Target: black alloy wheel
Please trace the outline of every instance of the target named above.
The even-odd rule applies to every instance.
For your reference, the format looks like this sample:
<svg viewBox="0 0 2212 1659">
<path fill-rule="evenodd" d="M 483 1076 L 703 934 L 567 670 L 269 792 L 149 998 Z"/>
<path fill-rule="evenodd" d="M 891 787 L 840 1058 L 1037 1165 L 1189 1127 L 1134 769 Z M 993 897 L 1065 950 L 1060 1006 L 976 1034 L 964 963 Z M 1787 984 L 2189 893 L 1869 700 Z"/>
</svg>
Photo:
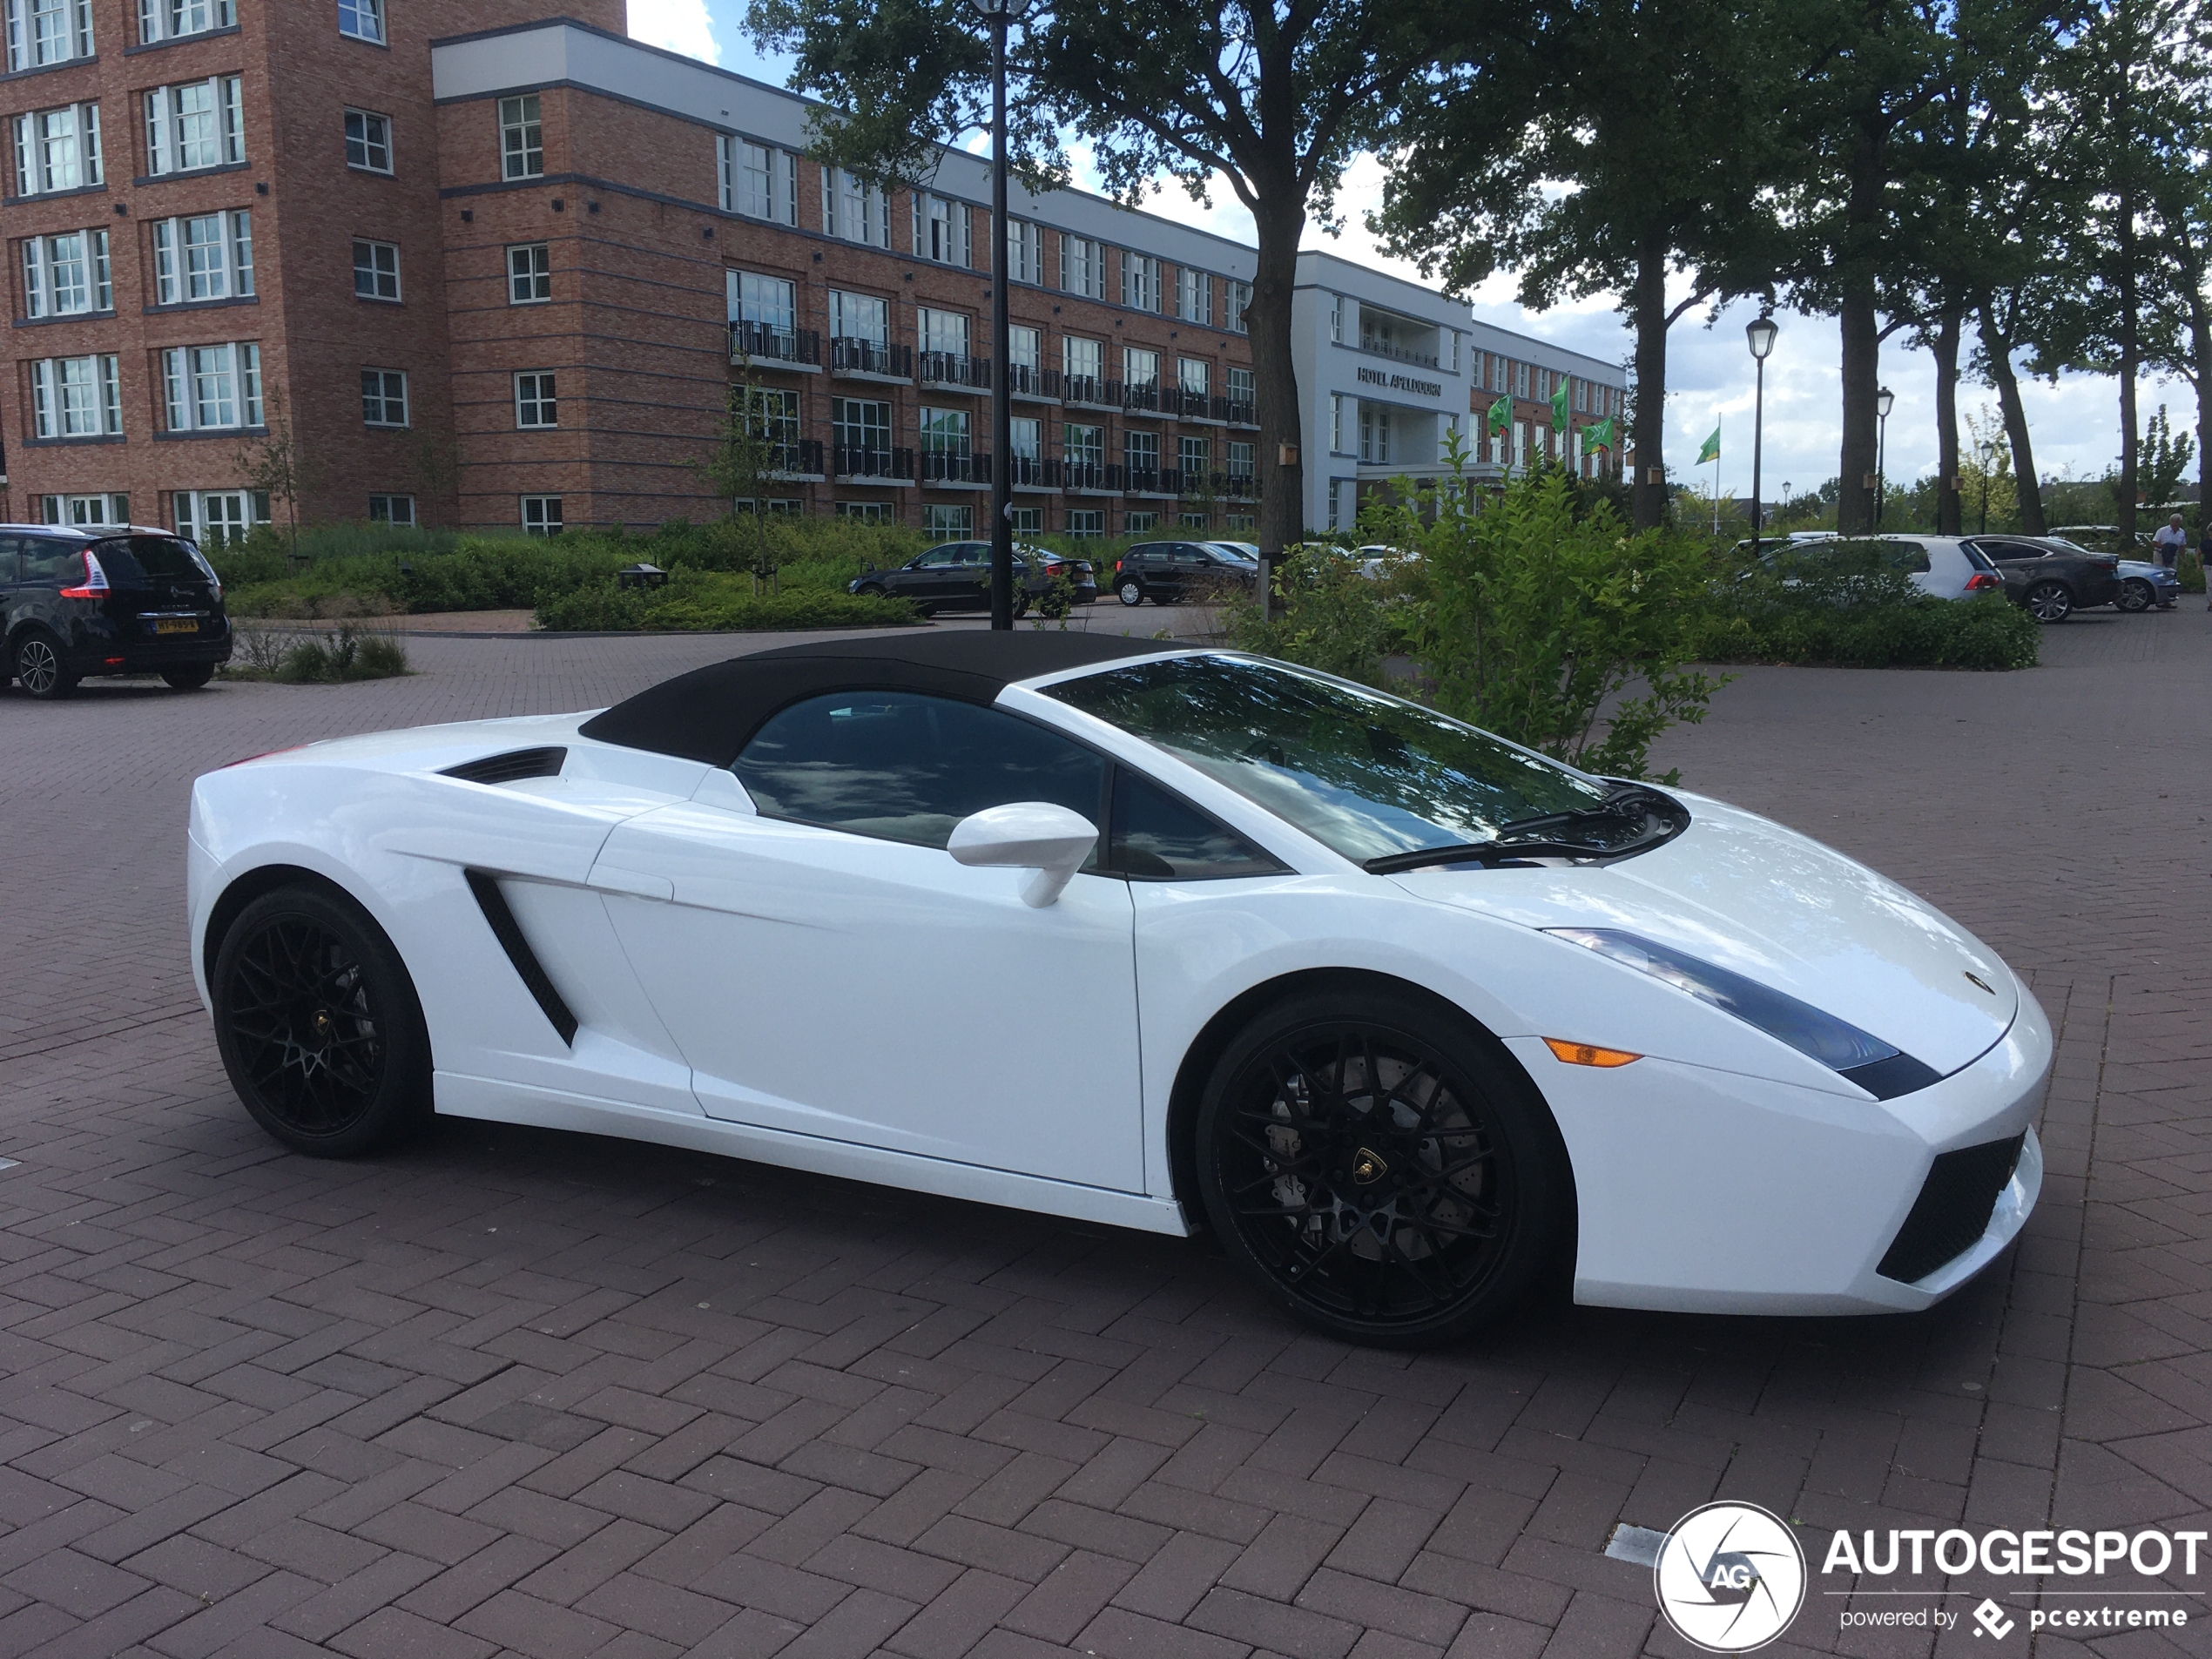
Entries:
<svg viewBox="0 0 2212 1659">
<path fill-rule="evenodd" d="M 2047 624 L 2062 622 L 2069 617 L 2074 607 L 2072 591 L 2062 583 L 2053 580 L 2035 583 L 2026 595 L 2026 606 L 2038 622 Z"/>
<path fill-rule="evenodd" d="M 223 937 L 212 978 L 218 1044 L 234 1089 L 258 1123 L 288 1148 L 314 1156 L 348 1157 L 370 1150 L 414 1126 L 426 1112 L 429 1096 L 428 1047 L 417 997 L 395 951 L 376 924 L 350 903 L 311 887 L 284 888 L 248 903 Z"/>
<path fill-rule="evenodd" d="M 1138 583 L 1133 580 L 1124 580 L 1120 584 L 1117 591 L 1120 603 L 1126 607 L 1133 608 L 1142 604 L 1144 596 L 1143 590 Z"/>
<path fill-rule="evenodd" d="M 179 665 L 162 670 L 159 677 L 172 689 L 182 691 L 196 691 L 210 684 L 214 673 L 214 664 L 208 663 Z"/>
<path fill-rule="evenodd" d="M 78 684 L 78 677 L 68 669 L 59 641 L 44 631 L 33 630 L 18 643 L 14 656 L 14 677 L 31 698 L 40 700 L 56 700 L 71 696 Z"/>
<path fill-rule="evenodd" d="M 887 590 L 882 585 L 871 583 L 860 587 L 856 591 L 856 597 L 866 598 L 881 599 L 887 597 Z"/>
<path fill-rule="evenodd" d="M 2148 580 L 2139 577 L 2128 579 L 2122 583 L 2116 604 L 2121 610 L 2132 613 L 2141 613 L 2152 608 L 2157 599 L 2154 589 Z"/>
<path fill-rule="evenodd" d="M 1264 1015 L 1233 1043 L 1215 1069 L 1200 1109 L 1197 1136 L 1200 1184 L 1210 1217 L 1229 1251 L 1258 1274 L 1279 1303 L 1309 1323 L 1345 1341 L 1385 1345 L 1432 1345 L 1464 1336 L 1509 1308 L 1554 1254 L 1571 1203 L 1564 1157 L 1548 1113 L 1516 1072 L 1458 1017 L 1357 990 L 1300 997 Z"/>
</svg>

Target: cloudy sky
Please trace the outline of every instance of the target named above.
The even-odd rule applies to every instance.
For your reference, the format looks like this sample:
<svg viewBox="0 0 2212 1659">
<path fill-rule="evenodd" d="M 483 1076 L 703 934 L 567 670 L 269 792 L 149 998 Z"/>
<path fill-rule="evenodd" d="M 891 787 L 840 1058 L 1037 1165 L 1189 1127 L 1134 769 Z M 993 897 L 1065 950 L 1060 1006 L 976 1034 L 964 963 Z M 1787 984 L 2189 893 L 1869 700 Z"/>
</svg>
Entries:
<svg viewBox="0 0 2212 1659">
<path fill-rule="evenodd" d="M 1667 455 L 1677 473 L 1687 467 L 1717 421 L 1723 428 L 1722 487 L 1734 494 L 1750 493 L 1753 374 L 1742 330 L 1754 309 L 1739 305 L 1708 328 L 1698 314 L 1678 321 L 1671 337 Z M 1769 363 L 1763 492 L 1774 500 L 1786 483 L 1802 492 L 1838 472 L 1839 341 L 1834 320 L 1782 314 L 1778 344 Z M 2117 389 L 2109 379 L 2068 375 L 2054 386 L 2032 383 L 2025 389 L 2040 470 L 2046 475 L 2099 476 L 2118 452 Z M 629 0 L 633 37 L 780 84 L 786 66 L 754 53 L 741 28 L 745 0 Z M 1932 361 L 1892 340 L 1885 346 L 1881 375 L 1898 395 L 1888 433 L 1890 476 L 1901 481 L 1934 471 L 1936 454 Z M 1561 343 L 1607 361 L 1626 361 L 1631 340 L 1608 300 L 1540 314 L 1526 312 L 1513 300 L 1511 280 L 1501 278 L 1474 297 L 1483 320 Z M 1419 272 L 1376 253 L 1360 220 L 1363 210 L 1379 202 L 1381 170 L 1370 158 L 1356 168 L 1343 198 L 1347 225 L 1340 239 L 1308 229 L 1309 244 L 1419 280 Z M 1218 192 L 1210 213 L 1177 193 L 1158 207 L 1246 242 L 1252 240 L 1250 219 L 1225 192 Z M 2141 392 L 2144 417 L 2164 401 L 2182 427 L 2191 420 L 2186 387 L 2151 382 Z M 1970 385 L 1961 387 L 1961 414 L 1984 408 L 1996 426 L 1994 392 Z"/>
</svg>

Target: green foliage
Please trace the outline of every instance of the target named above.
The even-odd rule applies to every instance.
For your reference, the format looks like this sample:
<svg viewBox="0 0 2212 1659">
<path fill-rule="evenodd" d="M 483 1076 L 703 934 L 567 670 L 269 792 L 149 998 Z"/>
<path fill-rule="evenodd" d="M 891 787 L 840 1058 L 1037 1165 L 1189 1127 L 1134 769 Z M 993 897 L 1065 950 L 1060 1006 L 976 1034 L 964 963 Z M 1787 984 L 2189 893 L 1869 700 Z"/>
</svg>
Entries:
<svg viewBox="0 0 2212 1659">
<path fill-rule="evenodd" d="M 836 590 L 790 588 L 770 594 L 757 593 L 752 575 L 678 568 L 664 588 L 647 590 L 617 588 L 610 577 L 541 602 L 536 620 L 542 628 L 561 631 L 722 631 L 900 625 L 916 620 L 912 605 L 905 600 L 858 597 Z"/>
<path fill-rule="evenodd" d="M 333 684 L 405 676 L 412 671 L 403 644 L 391 635 L 347 624 L 329 631 L 296 638 L 263 637 L 226 671 L 226 678 L 271 678 L 291 684 Z"/>
<path fill-rule="evenodd" d="M 1950 601 L 1920 594 L 1905 576 L 1865 563 L 1855 568 L 1831 556 L 1797 570 L 1785 559 L 1768 568 L 1746 569 L 1718 582 L 1690 627 L 1691 649 L 1701 660 L 1878 667 L 1936 667 L 1998 670 L 2033 666 L 2039 655 L 2040 624 L 1998 592 Z"/>
<path fill-rule="evenodd" d="M 1301 664 L 1368 685 L 1383 687 L 1385 658 L 1404 646 L 1405 610 L 1387 603 L 1389 597 L 1359 572 L 1359 566 L 1325 544 L 1309 543 L 1287 552 L 1278 576 L 1279 598 L 1275 618 L 1263 621 L 1257 602 L 1231 606 L 1225 618 L 1229 639 L 1238 648 Z"/>
</svg>

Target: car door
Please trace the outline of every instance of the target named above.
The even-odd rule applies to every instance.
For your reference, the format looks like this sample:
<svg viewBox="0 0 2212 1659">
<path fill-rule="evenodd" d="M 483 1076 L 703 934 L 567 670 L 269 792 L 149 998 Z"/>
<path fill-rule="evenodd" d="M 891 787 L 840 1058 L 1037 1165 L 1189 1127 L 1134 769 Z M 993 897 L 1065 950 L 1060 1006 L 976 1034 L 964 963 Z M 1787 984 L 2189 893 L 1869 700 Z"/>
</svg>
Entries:
<svg viewBox="0 0 2212 1659">
<path fill-rule="evenodd" d="M 12 665 L 5 642 L 10 637 L 17 620 L 20 604 L 17 550 L 18 538 L 12 535 L 0 534 L 0 677 L 11 672 Z M 0 679 L 0 690 L 5 690 L 5 679 Z"/>
<path fill-rule="evenodd" d="M 692 1072 L 700 1107 L 711 1116 L 765 1128 L 1120 1190 L 1143 1190 L 1132 904 L 1125 880 L 1080 873 L 1054 904 L 1033 910 L 1019 898 L 1020 872 L 961 867 L 944 848 L 954 824 L 970 813 L 1016 800 L 1053 800 L 1099 822 L 1105 768 L 1098 756 L 1034 723 L 996 709 L 907 692 L 843 692 L 807 698 L 769 718 L 737 759 L 730 805 L 689 804 L 646 813 L 617 826 L 592 875 L 607 899 L 622 945 Z"/>
</svg>

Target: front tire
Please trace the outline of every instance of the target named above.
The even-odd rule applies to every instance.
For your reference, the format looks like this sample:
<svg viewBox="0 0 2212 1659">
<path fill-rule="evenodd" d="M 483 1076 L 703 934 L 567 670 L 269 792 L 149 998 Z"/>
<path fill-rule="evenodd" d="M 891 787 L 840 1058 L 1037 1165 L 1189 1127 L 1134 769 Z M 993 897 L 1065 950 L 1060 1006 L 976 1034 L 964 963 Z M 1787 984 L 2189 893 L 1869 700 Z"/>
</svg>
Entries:
<svg viewBox="0 0 2212 1659">
<path fill-rule="evenodd" d="M 1134 608 L 1142 604 L 1144 597 L 1143 587 L 1133 580 L 1121 583 L 1117 590 L 1118 600 L 1123 606 Z"/>
<path fill-rule="evenodd" d="M 32 698 L 44 701 L 60 700 L 72 695 L 78 683 L 78 676 L 68 667 L 59 639 L 42 630 L 33 630 L 18 643 L 14 654 L 14 677 Z"/>
<path fill-rule="evenodd" d="M 161 671 L 160 677 L 171 689 L 181 691 L 197 691 L 209 684 L 214 675 L 214 664 L 204 663 L 176 666 Z"/>
<path fill-rule="evenodd" d="M 355 905 L 311 887 L 279 888 L 252 901 L 234 919 L 221 941 L 211 981 L 218 1045 L 232 1082 L 248 1111 L 269 1134 L 293 1150 L 327 1158 L 354 1157 L 400 1137 L 428 1116 L 430 1101 L 430 1050 L 416 993 L 396 951 L 381 928 Z"/>
<path fill-rule="evenodd" d="M 2152 608 L 2156 602 L 2155 593 L 2150 583 L 2141 578 L 2130 578 L 2122 583 L 2116 604 L 2121 610 L 2133 613 L 2141 613 Z"/>
<path fill-rule="evenodd" d="M 1228 1047 L 1209 1079 L 1196 1124 L 1199 1184 L 1209 1217 L 1225 1247 L 1287 1311 L 1340 1340 L 1376 1345 L 1424 1346 L 1452 1343 L 1495 1319 L 1523 1295 L 1560 1249 L 1572 1209 L 1571 1180 L 1550 1115 L 1507 1060 L 1450 1011 L 1357 989 L 1298 996 L 1261 1015 Z"/>
<path fill-rule="evenodd" d="M 2074 607 L 2071 591 L 2060 582 L 2047 581 L 2036 584 L 2029 590 L 2026 597 L 2026 607 L 2039 623 L 2048 624 L 2063 622 L 2069 617 Z"/>
</svg>

